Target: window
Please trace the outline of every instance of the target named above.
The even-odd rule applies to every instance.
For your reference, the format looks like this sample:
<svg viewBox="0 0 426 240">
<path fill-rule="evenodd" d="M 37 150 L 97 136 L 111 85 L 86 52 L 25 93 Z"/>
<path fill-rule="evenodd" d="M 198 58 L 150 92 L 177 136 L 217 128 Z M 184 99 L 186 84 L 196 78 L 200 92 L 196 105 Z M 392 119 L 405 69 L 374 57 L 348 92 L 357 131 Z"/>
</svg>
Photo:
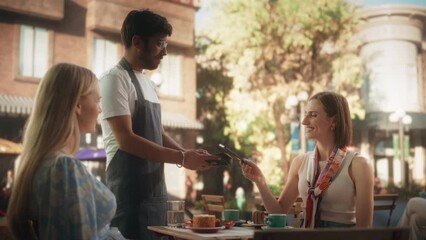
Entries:
<svg viewBox="0 0 426 240">
<path fill-rule="evenodd" d="M 107 70 L 113 67 L 117 62 L 118 49 L 116 43 L 103 39 L 95 38 L 93 44 L 93 54 L 92 69 L 98 78 Z"/>
<path fill-rule="evenodd" d="M 20 30 L 20 37 L 19 60 L 19 74 L 20 76 L 40 78 L 44 75 L 47 70 L 48 62 L 48 33 L 47 29 L 31 26 L 25 25 L 21 25 Z"/>
<path fill-rule="evenodd" d="M 159 89 L 161 94 L 178 97 L 182 96 L 182 57 L 179 55 L 169 53 L 162 61 L 160 67 L 160 71 L 162 82 Z"/>
</svg>

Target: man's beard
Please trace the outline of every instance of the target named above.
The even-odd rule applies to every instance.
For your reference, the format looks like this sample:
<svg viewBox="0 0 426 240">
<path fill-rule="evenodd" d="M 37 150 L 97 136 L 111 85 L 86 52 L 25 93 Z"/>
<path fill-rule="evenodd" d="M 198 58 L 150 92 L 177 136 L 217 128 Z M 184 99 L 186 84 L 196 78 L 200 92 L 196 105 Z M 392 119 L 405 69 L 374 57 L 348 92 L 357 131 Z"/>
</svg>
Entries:
<svg viewBox="0 0 426 240">
<path fill-rule="evenodd" d="M 160 63 L 160 61 L 156 62 L 157 58 L 155 56 L 151 56 L 149 50 L 143 50 L 145 51 L 141 53 L 139 57 L 141 64 L 143 69 L 149 70 L 153 70 L 157 69 Z"/>
</svg>

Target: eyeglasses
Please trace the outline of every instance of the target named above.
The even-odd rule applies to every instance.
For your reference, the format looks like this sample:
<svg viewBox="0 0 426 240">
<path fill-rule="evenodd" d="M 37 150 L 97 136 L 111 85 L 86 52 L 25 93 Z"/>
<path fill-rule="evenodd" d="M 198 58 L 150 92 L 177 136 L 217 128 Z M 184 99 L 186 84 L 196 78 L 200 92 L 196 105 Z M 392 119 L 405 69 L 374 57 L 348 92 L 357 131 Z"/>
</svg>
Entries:
<svg viewBox="0 0 426 240">
<path fill-rule="evenodd" d="M 168 42 L 165 40 L 158 40 L 157 42 L 157 39 L 151 39 L 152 40 L 157 43 L 155 44 L 162 50 L 166 49 L 167 45 L 168 47 Z M 141 37 L 143 40 L 144 38 L 144 40 L 147 45 L 149 40 L 150 41 L 150 38 Z"/>
<path fill-rule="evenodd" d="M 158 42 L 158 47 L 159 45 L 160 49 L 164 50 L 162 49 L 167 49 L 165 48 L 169 45 L 168 44 L 165 40 L 161 40 Z"/>
</svg>

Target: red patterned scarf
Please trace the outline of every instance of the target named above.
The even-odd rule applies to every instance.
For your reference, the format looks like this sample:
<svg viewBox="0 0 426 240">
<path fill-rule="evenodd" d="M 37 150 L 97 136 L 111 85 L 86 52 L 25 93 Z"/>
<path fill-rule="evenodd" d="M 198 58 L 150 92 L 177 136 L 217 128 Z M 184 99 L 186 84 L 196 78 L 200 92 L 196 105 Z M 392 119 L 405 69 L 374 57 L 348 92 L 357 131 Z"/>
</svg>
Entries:
<svg viewBox="0 0 426 240">
<path fill-rule="evenodd" d="M 320 171 L 318 152 L 317 148 L 315 148 L 314 153 L 314 159 L 308 159 L 307 183 L 309 187 L 308 192 L 308 196 L 306 202 L 306 214 L 304 222 L 304 228 L 314 228 L 319 226 L 320 218 L 320 207 L 323 194 L 339 172 L 347 153 L 346 148 L 340 148 L 335 147 L 326 163 L 326 165 L 322 171 Z"/>
</svg>

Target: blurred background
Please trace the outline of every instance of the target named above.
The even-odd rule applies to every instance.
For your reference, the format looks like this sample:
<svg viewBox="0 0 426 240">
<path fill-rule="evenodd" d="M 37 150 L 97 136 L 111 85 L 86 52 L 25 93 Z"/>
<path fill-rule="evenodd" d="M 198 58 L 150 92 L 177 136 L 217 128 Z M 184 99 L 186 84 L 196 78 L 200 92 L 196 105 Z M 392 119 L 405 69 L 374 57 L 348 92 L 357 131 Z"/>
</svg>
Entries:
<svg viewBox="0 0 426 240">
<path fill-rule="evenodd" d="M 68 62 L 84 66 L 94 71 L 98 77 L 106 70 L 116 64 L 124 53 L 120 38 L 121 23 L 128 12 L 133 9 L 148 8 L 166 17 L 174 27 L 167 49 L 168 53 L 157 70 L 145 72 L 157 85 L 162 107 L 162 122 L 166 130 L 175 140 L 186 148 L 203 148 L 215 153 L 221 143 L 259 164 L 267 177 L 271 190 L 278 195 L 284 185 L 293 156 L 314 149 L 315 143 L 305 139 L 300 121 L 309 96 L 320 91 L 336 91 L 346 96 L 350 104 L 353 120 L 354 136 L 350 147 L 368 158 L 375 169 L 375 193 L 398 193 L 400 205 L 396 208 L 402 210 L 407 199 L 425 190 L 426 151 L 426 0 L 345 1 L 341 0 L 232 0 L 138 0 L 1 0 L 0 8 L 0 181 L 2 178 L 1 210 L 6 211 L 7 197 L 13 188 L 14 167 L 20 152 L 23 129 L 31 110 L 36 89 L 48 67 L 60 62 Z M 198 172 L 184 170 L 172 165 L 166 165 L 167 186 L 171 198 L 185 199 L 194 210 L 202 208 L 201 194 L 224 195 L 228 207 L 250 211 L 255 207 L 257 192 L 252 183 L 242 177 L 238 162 L 232 162 L 229 166 Z M 80 150 L 76 155 L 99 180 L 104 181 L 105 169 L 105 156 L 100 125 L 96 133 L 82 135 Z"/>
</svg>

